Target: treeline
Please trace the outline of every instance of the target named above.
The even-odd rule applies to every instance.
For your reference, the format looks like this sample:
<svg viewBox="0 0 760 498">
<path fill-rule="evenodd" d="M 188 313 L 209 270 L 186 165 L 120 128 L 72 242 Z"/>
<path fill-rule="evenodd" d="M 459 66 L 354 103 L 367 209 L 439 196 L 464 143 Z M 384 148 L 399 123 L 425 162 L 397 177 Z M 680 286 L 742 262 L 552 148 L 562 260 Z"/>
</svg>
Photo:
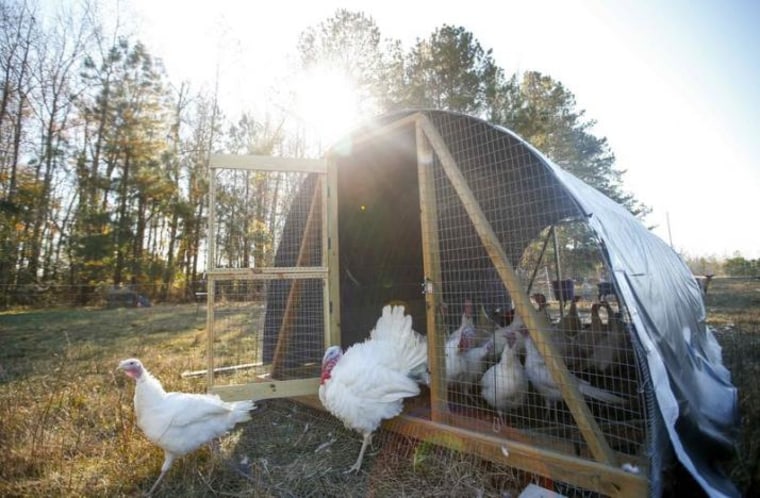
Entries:
<svg viewBox="0 0 760 498">
<path fill-rule="evenodd" d="M 719 258 L 714 256 L 708 257 L 696 257 L 686 256 L 685 259 L 687 264 L 695 275 L 708 275 L 738 277 L 760 277 L 760 259 L 747 259 L 737 253 L 730 257 Z"/>
<path fill-rule="evenodd" d="M 211 152 L 246 153 L 302 157 L 314 149 L 290 122 L 292 112 L 255 116 L 246 111 L 233 118 L 224 115 L 213 92 L 192 90 L 189 84 L 172 85 L 162 65 L 142 42 L 116 29 L 107 33 L 92 6 L 44 16 L 32 1 L 0 0 L 0 305 L 13 304 L 18 289 L 42 283 L 74 285 L 83 290 L 81 303 L 96 285 L 144 284 L 161 289 L 155 299 L 189 296 L 205 267 L 204 254 L 208 208 L 208 157 Z M 605 139 L 593 135 L 594 122 L 577 108 L 573 94 L 558 81 L 537 72 L 507 75 L 491 55 L 464 27 L 444 25 L 406 49 L 399 41 L 383 38 L 371 17 L 342 9 L 322 23 L 306 30 L 297 41 L 302 69 L 318 66 L 341 72 L 352 81 L 360 93 L 360 112 L 367 116 L 401 108 L 438 108 L 472 114 L 512 129 L 565 168 L 643 217 L 648 210 L 622 187 L 623 172 L 614 168 L 614 156 Z M 225 245 L 217 263 L 232 266 L 263 266 L 272 262 L 276 214 L 286 207 L 298 184 L 278 175 L 230 174 L 216 197 L 221 215 L 216 236 Z"/>
</svg>

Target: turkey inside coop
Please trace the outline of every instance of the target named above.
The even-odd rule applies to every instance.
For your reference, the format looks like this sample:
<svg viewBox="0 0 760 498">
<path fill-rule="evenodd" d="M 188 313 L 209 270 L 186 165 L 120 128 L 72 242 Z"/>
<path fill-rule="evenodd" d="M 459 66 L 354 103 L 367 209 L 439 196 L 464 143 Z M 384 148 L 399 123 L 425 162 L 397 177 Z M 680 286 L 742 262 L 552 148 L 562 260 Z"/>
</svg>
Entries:
<svg viewBox="0 0 760 498">
<path fill-rule="evenodd" d="M 402 304 L 413 320 L 413 329 L 427 337 L 430 382 L 417 397 L 405 399 L 404 414 L 386 422 L 384 427 L 419 440 L 432 442 L 576 487 L 607 495 L 660 495 L 668 439 L 647 361 L 654 347 L 636 331 L 659 320 L 642 311 L 639 290 L 660 286 L 638 280 L 652 273 L 624 271 L 638 257 L 645 263 L 658 254 L 667 262 L 665 277 L 675 282 L 672 300 L 683 294 L 677 287 L 689 285 L 679 265 L 623 208 L 564 172 L 511 132 L 474 118 L 438 111 L 410 112 L 386 115 L 358 128 L 328 152 L 324 168 L 301 168 L 286 204 L 283 200 L 269 267 L 234 271 L 216 268 L 216 278 L 258 282 L 254 307 L 244 312 L 257 323 L 237 333 L 238 346 L 225 342 L 211 348 L 231 350 L 250 340 L 244 354 L 257 367 L 232 382 L 265 382 L 263 390 L 219 389 L 223 397 L 274 397 L 312 395 L 301 400 L 314 405 L 322 353 L 329 343 L 348 347 L 367 338 L 385 304 Z M 226 330 L 223 319 L 213 326 L 214 313 L 222 313 L 229 304 L 211 297 L 210 329 Z M 619 233 L 605 230 L 614 224 L 628 227 Z M 679 319 L 692 320 L 689 309 Z M 698 312 L 703 303 L 689 303 Z"/>
</svg>

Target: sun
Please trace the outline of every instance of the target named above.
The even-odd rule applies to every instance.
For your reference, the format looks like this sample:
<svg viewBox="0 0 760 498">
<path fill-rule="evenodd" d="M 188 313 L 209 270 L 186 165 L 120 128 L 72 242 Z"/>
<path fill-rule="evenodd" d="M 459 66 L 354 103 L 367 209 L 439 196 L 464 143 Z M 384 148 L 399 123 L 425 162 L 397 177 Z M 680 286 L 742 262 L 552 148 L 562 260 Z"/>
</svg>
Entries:
<svg viewBox="0 0 760 498">
<path fill-rule="evenodd" d="M 345 73 L 337 70 L 317 66 L 303 72 L 296 81 L 295 92 L 295 115 L 305 128 L 309 138 L 316 141 L 320 148 L 327 147 L 331 145 L 349 131 L 359 118 L 360 99 L 355 85 Z"/>
</svg>

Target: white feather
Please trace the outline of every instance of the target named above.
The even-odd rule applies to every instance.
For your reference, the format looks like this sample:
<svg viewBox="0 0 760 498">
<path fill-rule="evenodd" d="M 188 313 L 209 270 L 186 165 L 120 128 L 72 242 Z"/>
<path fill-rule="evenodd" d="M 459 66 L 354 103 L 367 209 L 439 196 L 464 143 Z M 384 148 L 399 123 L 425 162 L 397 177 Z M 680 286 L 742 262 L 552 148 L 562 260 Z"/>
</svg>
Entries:
<svg viewBox="0 0 760 498">
<path fill-rule="evenodd" d="M 417 380 L 420 372 L 427 371 L 427 344 L 423 337 L 413 331 L 411 317 L 405 316 L 403 306 L 386 306 L 369 338 L 348 348 L 345 353 L 341 353 L 339 347 L 333 346 L 324 353 L 322 378 L 319 389 L 319 397 L 325 408 L 344 423 L 346 427 L 362 433 L 366 439 L 353 470 L 358 470 L 364 450 L 372 433 L 377 429 L 383 419 L 391 419 L 402 412 L 404 398 L 416 396 L 421 392 Z"/>
<path fill-rule="evenodd" d="M 146 369 L 139 360 L 133 358 L 121 362 L 119 367 L 135 380 L 134 407 L 137 425 L 149 440 L 164 450 L 165 459 L 161 474 L 149 494 L 154 490 L 176 457 L 184 455 L 224 435 L 238 423 L 252 419 L 249 412 L 255 408 L 253 401 L 225 402 L 215 395 L 166 392 L 159 381 Z"/>
</svg>

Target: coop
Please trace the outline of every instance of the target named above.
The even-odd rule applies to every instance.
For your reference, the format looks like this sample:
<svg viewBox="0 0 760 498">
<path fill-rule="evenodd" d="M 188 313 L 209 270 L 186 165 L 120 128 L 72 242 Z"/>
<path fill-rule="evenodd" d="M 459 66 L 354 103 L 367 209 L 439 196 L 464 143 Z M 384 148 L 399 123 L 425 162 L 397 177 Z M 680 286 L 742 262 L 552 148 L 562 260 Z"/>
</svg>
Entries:
<svg viewBox="0 0 760 498">
<path fill-rule="evenodd" d="M 385 303 L 402 303 L 413 319 L 414 329 L 427 336 L 430 385 L 419 397 L 407 400 L 404 413 L 383 425 L 387 429 L 584 490 L 611 496 L 660 496 L 664 471 L 672 453 L 709 495 L 733 494 L 733 488 L 715 462 L 730 452 L 737 425 L 737 397 L 728 371 L 722 366 L 719 347 L 706 324 L 702 293 L 679 256 L 619 205 L 556 165 L 514 133 L 476 118 L 442 111 L 411 111 L 385 115 L 364 124 L 333 146 L 322 161 L 218 155 L 211 160 L 208 266 L 209 387 L 226 399 L 293 398 L 316 407 L 321 355 L 330 343 L 347 347 L 367 337 Z M 246 220 L 230 221 L 233 209 L 218 210 L 219 198 L 235 198 L 235 185 L 259 186 L 263 209 L 254 265 L 225 255 L 235 240 L 232 227 L 256 233 Z M 517 387 L 497 372 L 510 354 L 513 368 L 529 374 Z M 468 353 L 469 367 L 462 372 L 452 372 L 455 358 Z M 509 388 L 514 399 L 505 405 L 492 399 Z M 535 377 L 543 375 L 553 390 L 538 389 Z M 604 293 L 581 289 L 593 283 L 609 289 Z M 467 323 L 468 348 L 461 347 L 460 338 Z M 504 347 L 507 330 L 517 339 Z"/>
</svg>

